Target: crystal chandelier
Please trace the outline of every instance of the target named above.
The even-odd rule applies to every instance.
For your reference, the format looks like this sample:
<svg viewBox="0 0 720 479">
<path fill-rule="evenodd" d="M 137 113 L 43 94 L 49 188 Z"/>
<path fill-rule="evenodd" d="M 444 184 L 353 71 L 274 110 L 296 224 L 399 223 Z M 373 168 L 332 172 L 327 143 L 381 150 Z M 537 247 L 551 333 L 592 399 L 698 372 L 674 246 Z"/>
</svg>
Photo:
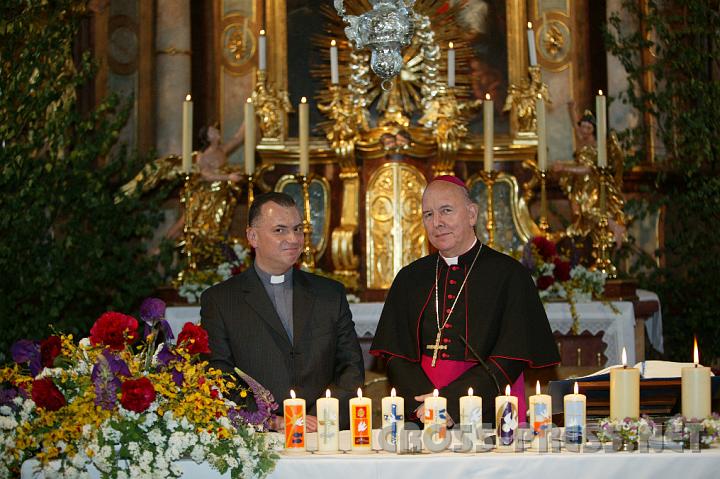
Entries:
<svg viewBox="0 0 720 479">
<path fill-rule="evenodd" d="M 344 4 L 344 0 L 334 0 L 334 6 L 338 13 L 349 26 L 344 29 L 348 39 L 355 44 L 356 49 L 370 48 L 371 54 L 370 67 L 382 80 L 382 88 L 386 90 L 390 88 L 392 78 L 401 71 L 403 64 L 402 48 L 410 44 L 413 36 L 413 22 L 415 14 L 412 9 L 416 0 L 370 0 L 373 9 L 359 16 L 346 15 Z"/>
</svg>

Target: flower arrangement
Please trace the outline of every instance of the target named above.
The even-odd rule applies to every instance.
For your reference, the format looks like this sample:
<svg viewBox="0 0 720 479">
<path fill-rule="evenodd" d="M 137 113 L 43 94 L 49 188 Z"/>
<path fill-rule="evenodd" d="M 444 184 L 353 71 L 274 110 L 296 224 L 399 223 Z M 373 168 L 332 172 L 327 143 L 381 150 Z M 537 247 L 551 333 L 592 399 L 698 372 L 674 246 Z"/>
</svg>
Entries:
<svg viewBox="0 0 720 479">
<path fill-rule="evenodd" d="M 653 420 L 647 416 L 643 416 L 637 420 L 629 418 L 621 420 L 612 420 L 609 418 L 602 419 L 598 421 L 599 428 L 597 436 L 601 443 L 610 442 L 616 439 L 620 439 L 620 444 L 636 448 L 640 440 L 646 441 L 655 434 L 656 426 Z"/>
<path fill-rule="evenodd" d="M 720 442 L 720 415 L 713 413 L 713 415 L 698 422 L 692 421 L 688 421 L 685 417 L 678 415 L 670 419 L 667 423 L 667 428 L 666 433 L 671 441 L 682 443 L 684 447 L 689 448 L 696 442 L 701 449 L 709 448 L 713 443 Z"/>
<path fill-rule="evenodd" d="M 71 335 L 54 335 L 40 342 L 21 340 L 12 346 L 13 364 L 0 368 L 0 478 L 15 477 L 24 461 L 35 457 L 46 477 L 77 477 L 85 474 L 90 466 L 96 468 L 103 478 L 152 477 L 178 477 L 181 473 L 177 460 L 188 457 L 198 463 L 205 461 L 222 473 L 230 471 L 232 477 L 263 476 L 273 469 L 276 460 L 275 445 L 262 433 L 277 406 L 271 395 L 251 379 L 245 385 L 211 368 L 198 356 L 209 353 L 207 331 L 189 322 L 178 335 L 176 347 L 169 343 L 170 330 L 164 322 L 164 303 L 153 299 L 143 304 L 140 315 L 146 325 L 144 342 L 138 346 L 138 321 L 133 317 L 115 312 L 104 313 L 92 326 L 89 337 L 76 344 Z M 254 397 L 257 403 L 255 410 L 231 400 L 233 396 L 248 399 Z"/>
<path fill-rule="evenodd" d="M 218 253 L 213 255 L 222 258 L 215 268 L 185 271 L 181 282 L 178 289 L 178 294 L 185 299 L 191 304 L 197 303 L 202 293 L 210 287 L 242 272 L 252 265 L 251 252 L 240 243 L 234 243 L 231 245 L 222 244 Z"/>
</svg>

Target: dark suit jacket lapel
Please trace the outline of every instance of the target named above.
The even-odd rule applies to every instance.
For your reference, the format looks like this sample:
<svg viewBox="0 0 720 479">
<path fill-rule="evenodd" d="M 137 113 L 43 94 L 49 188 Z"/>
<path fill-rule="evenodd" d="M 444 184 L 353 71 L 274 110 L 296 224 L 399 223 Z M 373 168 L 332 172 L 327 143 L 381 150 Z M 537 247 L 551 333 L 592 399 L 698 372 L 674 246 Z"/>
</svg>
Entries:
<svg viewBox="0 0 720 479">
<path fill-rule="evenodd" d="M 290 344 L 289 338 L 275 309 L 255 270 L 251 268 L 244 272 L 243 293 L 245 302 L 263 320 L 282 337 Z"/>
<path fill-rule="evenodd" d="M 306 327 L 308 319 L 312 317 L 312 311 L 315 301 L 315 297 L 311 289 L 306 273 L 300 270 L 293 271 L 293 334 L 295 344 L 298 344 L 298 340 L 306 334 Z"/>
</svg>

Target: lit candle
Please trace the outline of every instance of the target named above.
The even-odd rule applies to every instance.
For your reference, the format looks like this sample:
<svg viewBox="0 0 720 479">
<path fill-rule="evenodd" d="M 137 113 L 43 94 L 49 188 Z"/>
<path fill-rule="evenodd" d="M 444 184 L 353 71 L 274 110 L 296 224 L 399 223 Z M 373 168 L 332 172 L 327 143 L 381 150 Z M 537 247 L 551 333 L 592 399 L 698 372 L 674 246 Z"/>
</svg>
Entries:
<svg viewBox="0 0 720 479">
<path fill-rule="evenodd" d="M 510 452 L 514 451 L 515 435 L 518 425 L 518 398 L 510 395 L 511 389 L 508 383 L 505 391 L 505 395 L 497 396 L 495 399 L 496 423 L 496 450 L 499 452 Z"/>
<path fill-rule="evenodd" d="M 607 115 L 606 98 L 603 94 L 602 90 L 600 90 L 596 99 L 597 129 L 597 139 L 598 167 L 607 167 L 607 124 L 606 119 Z"/>
<path fill-rule="evenodd" d="M 424 401 L 424 425 L 426 429 L 434 426 L 435 431 L 432 436 L 433 443 L 444 440 L 446 436 L 447 426 L 447 402 L 446 398 L 439 396 L 439 389 L 434 389 L 432 396 L 427 397 Z"/>
<path fill-rule="evenodd" d="M 537 131 L 538 139 L 538 167 L 541 171 L 545 171 L 547 168 L 547 153 L 546 120 L 546 112 L 544 100 L 540 94 L 538 93 L 536 103 Z"/>
<path fill-rule="evenodd" d="M 244 110 L 245 124 L 245 138 L 244 151 L 245 171 L 247 175 L 252 175 L 255 170 L 255 119 L 254 106 L 251 98 L 248 98 L 246 102 Z"/>
<path fill-rule="evenodd" d="M 627 355 L 624 347 L 622 353 L 622 359 L 623 367 L 610 369 L 610 416 L 612 420 L 623 420 L 626 418 L 639 419 L 640 374 L 638 368 L 627 368 Z"/>
<path fill-rule="evenodd" d="M 188 94 L 183 103 L 182 132 L 182 168 L 184 173 L 190 173 L 192 166 L 192 144 L 193 104 L 190 93 Z"/>
<path fill-rule="evenodd" d="M 463 396 L 459 398 L 460 418 L 460 423 L 461 427 L 469 427 L 469 431 L 473 447 L 473 451 L 480 440 L 477 433 L 482 429 L 482 397 L 474 395 L 473 388 L 468 388 L 467 396 Z"/>
<path fill-rule="evenodd" d="M 535 41 L 534 35 L 533 26 L 531 22 L 527 22 L 527 36 L 528 40 L 529 60 L 531 66 L 537 66 L 537 57 Z"/>
<path fill-rule="evenodd" d="M 401 397 L 397 397 L 395 388 L 392 388 L 390 396 L 382 398 L 382 433 L 386 443 L 391 449 L 399 453 L 398 446 L 398 440 L 404 429 L 404 399 Z"/>
<path fill-rule="evenodd" d="M 688 420 L 693 419 L 702 420 L 711 415 L 711 389 L 710 368 L 699 366 L 699 354 L 696 337 L 694 343 L 694 367 L 683 367 L 681 371 L 682 397 L 682 415 Z"/>
<path fill-rule="evenodd" d="M 331 397 L 330 389 L 327 389 L 325 397 L 318 399 L 316 406 L 318 414 L 318 451 L 323 452 L 337 452 L 339 449 L 339 428 L 338 424 L 339 412 L 339 399 Z"/>
<path fill-rule="evenodd" d="M 541 394 L 540 381 L 536 381 L 536 394 L 529 397 L 530 425 L 533 432 L 533 438 L 531 446 L 534 450 L 543 451 L 547 451 L 548 440 L 552 423 L 552 407 L 551 396 L 545 394 Z"/>
<path fill-rule="evenodd" d="M 565 441 L 566 445 L 583 445 L 586 435 L 585 431 L 586 417 L 586 396 L 579 393 L 578 382 L 574 383 L 574 394 L 569 394 L 564 396 L 564 411 L 565 433 Z"/>
<path fill-rule="evenodd" d="M 336 45 L 336 41 L 333 39 L 331 42 L 330 53 L 331 75 L 331 84 L 339 84 L 338 59 L 338 50 Z"/>
<path fill-rule="evenodd" d="M 283 409 L 285 425 L 285 449 L 292 451 L 304 451 L 306 446 L 305 441 L 305 420 L 306 404 L 304 399 L 296 398 L 294 390 L 290 390 L 290 398 L 283 401 Z"/>
<path fill-rule="evenodd" d="M 447 70 L 447 82 L 449 87 L 455 87 L 455 53 L 454 46 L 453 42 L 449 42 L 449 48 L 447 54 L 447 59 L 448 63 Z"/>
<path fill-rule="evenodd" d="M 309 106 L 306 97 L 302 97 L 299 107 L 299 140 L 300 156 L 299 173 L 303 176 L 307 176 L 309 171 Z"/>
<path fill-rule="evenodd" d="M 493 168 L 493 147 L 494 125 L 494 103 L 491 99 L 490 94 L 486 93 L 483 105 L 484 109 L 483 123 L 484 135 L 484 172 L 491 172 Z"/>
<path fill-rule="evenodd" d="M 259 47 L 258 66 L 259 70 L 266 70 L 267 66 L 267 50 L 266 37 L 266 33 L 264 29 L 261 29 L 259 36 Z"/>
<path fill-rule="evenodd" d="M 352 398 L 349 403 L 350 408 L 351 450 L 354 452 L 366 452 L 371 451 L 372 447 L 371 441 L 372 427 L 372 403 L 371 399 L 362 396 L 362 390 L 358 387 L 356 398 Z"/>
</svg>

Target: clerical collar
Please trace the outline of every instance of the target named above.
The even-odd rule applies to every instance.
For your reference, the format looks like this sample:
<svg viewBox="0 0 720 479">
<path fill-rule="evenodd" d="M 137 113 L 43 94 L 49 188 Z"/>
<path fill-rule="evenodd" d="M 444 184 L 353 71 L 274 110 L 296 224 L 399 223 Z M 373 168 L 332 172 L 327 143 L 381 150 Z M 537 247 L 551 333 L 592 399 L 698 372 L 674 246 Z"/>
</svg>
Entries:
<svg viewBox="0 0 720 479">
<path fill-rule="evenodd" d="M 478 244 L 477 238 L 475 238 L 474 242 L 470 249 L 461 255 L 454 257 L 445 257 L 440 254 L 441 257 L 445 262 L 448 266 L 456 265 L 460 262 L 464 264 L 467 263 L 473 259 L 476 247 Z"/>
<path fill-rule="evenodd" d="M 255 263 L 254 267 L 259 277 L 263 283 L 268 284 L 275 285 L 282 284 L 292 279 L 292 267 L 282 275 L 272 275 L 264 271 Z"/>
</svg>

